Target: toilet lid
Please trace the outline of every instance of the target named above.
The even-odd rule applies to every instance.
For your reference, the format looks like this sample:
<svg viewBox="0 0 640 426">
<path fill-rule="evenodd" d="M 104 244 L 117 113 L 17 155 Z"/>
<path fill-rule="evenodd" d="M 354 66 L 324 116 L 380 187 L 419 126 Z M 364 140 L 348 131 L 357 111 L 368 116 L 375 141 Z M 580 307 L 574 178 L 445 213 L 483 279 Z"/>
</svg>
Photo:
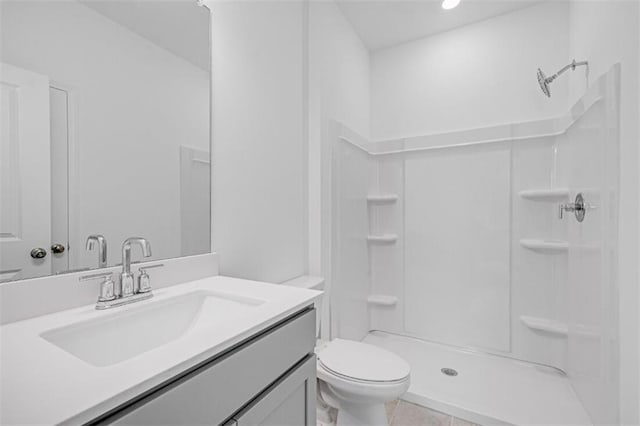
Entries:
<svg viewBox="0 0 640 426">
<path fill-rule="evenodd" d="M 410 365 L 403 359 L 388 351 L 375 346 L 354 341 L 339 339 L 335 339 L 327 344 L 318 355 L 318 361 L 327 369 L 339 375 L 362 381 L 383 382 L 399 381 L 409 376 L 410 372 Z"/>
</svg>

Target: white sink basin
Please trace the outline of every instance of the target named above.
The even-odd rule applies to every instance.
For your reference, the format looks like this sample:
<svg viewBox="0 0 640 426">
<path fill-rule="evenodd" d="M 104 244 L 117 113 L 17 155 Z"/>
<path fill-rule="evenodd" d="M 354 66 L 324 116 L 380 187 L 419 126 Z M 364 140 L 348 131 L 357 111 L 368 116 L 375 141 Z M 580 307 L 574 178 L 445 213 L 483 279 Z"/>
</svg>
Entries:
<svg viewBox="0 0 640 426">
<path fill-rule="evenodd" d="M 169 343 L 194 330 L 220 325 L 248 312 L 266 302 L 262 300 L 209 291 L 200 290 L 166 299 L 144 302 L 138 306 L 134 304 L 124 308 L 113 308 L 113 311 L 94 319 L 83 321 L 44 332 L 40 336 L 49 342 L 76 357 L 94 366 L 103 367 L 119 363 Z"/>
</svg>

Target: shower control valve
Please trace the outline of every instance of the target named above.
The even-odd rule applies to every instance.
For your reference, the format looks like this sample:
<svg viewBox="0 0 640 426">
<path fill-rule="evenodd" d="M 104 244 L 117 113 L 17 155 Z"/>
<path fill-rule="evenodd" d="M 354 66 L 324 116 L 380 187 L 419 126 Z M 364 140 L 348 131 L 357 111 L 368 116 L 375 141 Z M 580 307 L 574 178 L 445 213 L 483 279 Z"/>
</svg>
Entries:
<svg viewBox="0 0 640 426">
<path fill-rule="evenodd" d="M 586 213 L 586 205 L 582 193 L 578 193 L 576 196 L 575 201 L 572 203 L 561 204 L 559 207 L 559 215 L 560 219 L 564 219 L 564 212 L 573 212 L 578 222 L 582 222 L 584 220 Z"/>
</svg>

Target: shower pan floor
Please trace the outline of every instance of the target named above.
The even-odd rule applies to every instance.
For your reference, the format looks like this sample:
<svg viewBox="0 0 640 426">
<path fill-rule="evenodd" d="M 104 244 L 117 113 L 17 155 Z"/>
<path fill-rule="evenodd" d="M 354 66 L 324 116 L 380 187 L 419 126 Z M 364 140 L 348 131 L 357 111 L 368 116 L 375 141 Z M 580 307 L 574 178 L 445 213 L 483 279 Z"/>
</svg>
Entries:
<svg viewBox="0 0 640 426">
<path fill-rule="evenodd" d="M 402 399 L 482 425 L 592 425 L 588 417 L 565 375 L 554 369 L 508 358 L 461 349 L 408 337 L 375 331 L 368 334 L 362 341 L 389 350 L 404 358 L 411 366 L 411 386 Z M 458 374 L 454 376 L 444 374 L 441 369 L 454 369 Z"/>
</svg>

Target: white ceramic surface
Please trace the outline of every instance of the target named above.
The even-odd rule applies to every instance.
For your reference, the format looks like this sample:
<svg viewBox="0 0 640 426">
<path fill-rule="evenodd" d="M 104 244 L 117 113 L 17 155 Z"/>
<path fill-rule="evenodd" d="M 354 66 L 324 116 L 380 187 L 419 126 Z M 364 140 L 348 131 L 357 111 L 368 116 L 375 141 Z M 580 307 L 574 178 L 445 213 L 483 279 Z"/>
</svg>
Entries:
<svg viewBox="0 0 640 426">
<path fill-rule="evenodd" d="M 319 396 L 324 402 L 337 409 L 336 426 L 380 426 L 387 425 L 384 403 L 398 399 L 407 391 L 410 383 L 410 368 L 407 362 L 388 351 L 358 342 L 337 339 L 316 350 L 318 357 L 317 375 Z M 333 352 L 326 357 L 331 367 L 325 365 L 321 358 L 326 350 Z M 354 357 L 359 357 L 363 365 L 358 366 Z M 377 366 L 381 372 L 373 371 Z M 379 381 L 376 379 L 392 379 Z"/>
<path fill-rule="evenodd" d="M 410 382 L 409 377 L 393 382 L 363 382 L 339 376 L 327 370 L 323 366 L 319 365 L 317 372 L 319 380 L 319 385 L 318 389 L 323 400 L 331 406 L 337 409 L 336 426 L 384 426 L 388 425 L 385 413 L 385 403 L 400 398 L 408 389 Z"/>
<path fill-rule="evenodd" d="M 394 354 L 386 350 L 382 350 L 378 347 L 350 340 L 334 339 L 323 347 L 317 354 L 319 364 L 328 371 L 349 380 L 374 383 L 387 382 L 395 382 L 409 378 L 410 368 L 406 361 Z"/>
<path fill-rule="evenodd" d="M 156 290 L 153 299 L 110 310 L 98 311 L 91 305 L 4 325 L 0 329 L 0 353 L 2 361 L 2 380 L 0 386 L 0 424 L 77 424 L 86 422 L 194 365 L 211 357 L 313 302 L 321 293 L 317 291 L 217 276 Z M 114 327 L 119 324 L 123 345 L 131 345 L 106 356 L 93 351 L 82 340 L 88 331 L 99 332 L 106 342 L 93 342 L 98 345 L 115 344 Z M 123 341 L 136 338 L 149 341 L 147 347 Z M 152 325 L 161 336 L 148 336 Z M 168 325 L 171 319 L 176 319 L 176 325 Z"/>
<path fill-rule="evenodd" d="M 265 300 L 251 298 L 211 291 L 202 291 L 198 290 L 163 300 L 151 301 L 143 306 L 126 310 L 112 309 L 110 315 L 76 323 L 47 331 L 41 334 L 42 338 L 91 365 L 101 367 L 116 364 L 172 342 L 199 328 L 219 327 L 227 321 L 231 321 L 264 304 Z"/>
<path fill-rule="evenodd" d="M 403 399 L 483 425 L 501 426 L 512 425 L 575 425 L 585 426 L 591 423 L 567 377 L 553 369 L 511 359 L 477 352 L 466 351 L 453 347 L 380 332 L 372 332 L 364 339 L 365 343 L 374 344 L 391 351 L 407 360 L 411 366 L 411 385 Z M 442 374 L 441 368 L 453 368 L 459 373 L 453 378 Z"/>
</svg>

